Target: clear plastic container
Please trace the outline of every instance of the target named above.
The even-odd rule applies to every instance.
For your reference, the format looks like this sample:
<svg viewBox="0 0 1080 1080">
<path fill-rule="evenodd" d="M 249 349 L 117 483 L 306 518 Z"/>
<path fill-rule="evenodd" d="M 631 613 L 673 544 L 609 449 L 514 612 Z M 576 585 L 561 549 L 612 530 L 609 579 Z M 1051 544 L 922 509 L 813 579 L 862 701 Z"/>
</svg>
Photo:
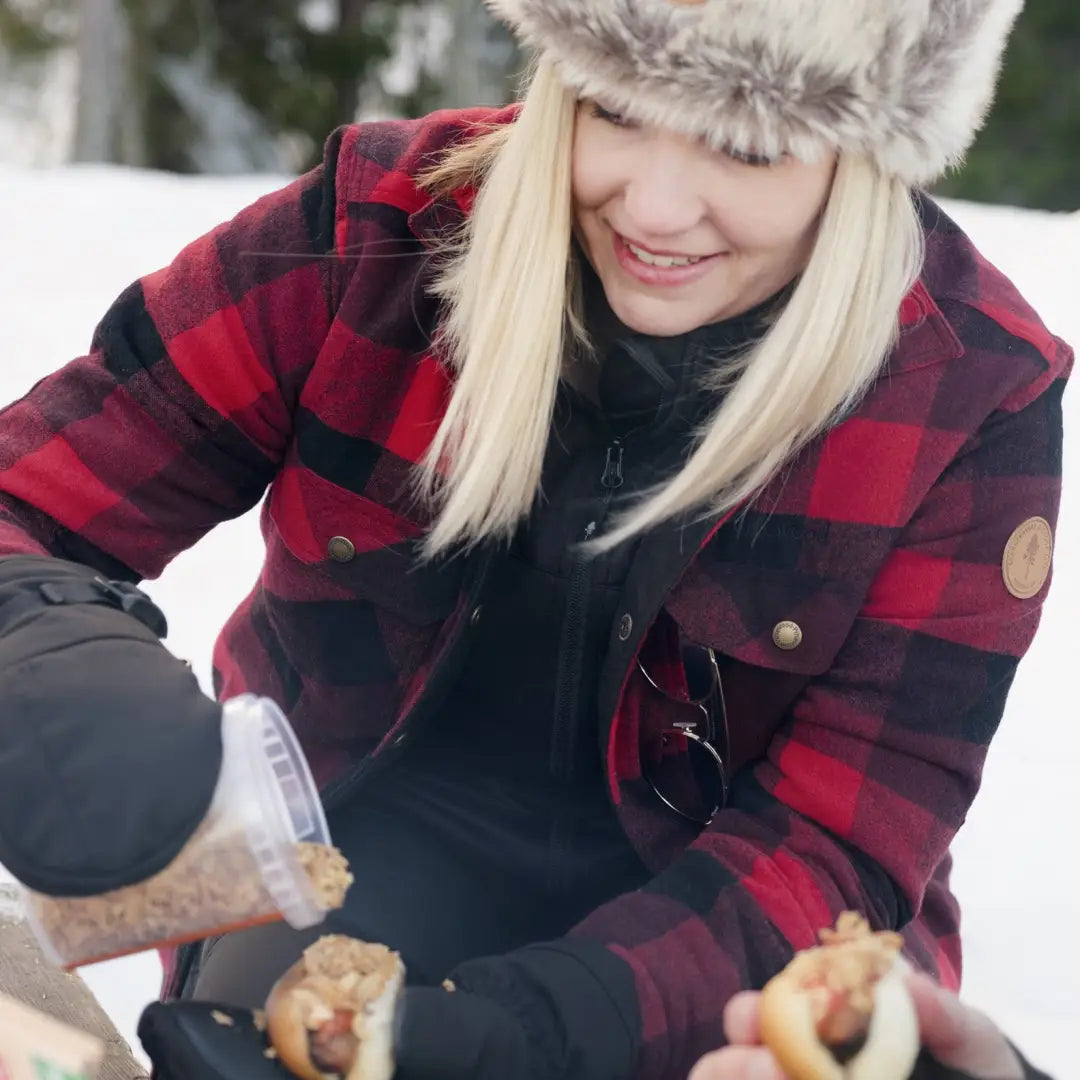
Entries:
<svg viewBox="0 0 1080 1080">
<path fill-rule="evenodd" d="M 226 702 L 223 712 L 223 765 L 206 819 L 169 867 L 144 882 L 89 898 L 55 898 L 24 890 L 26 916 L 47 955 L 57 964 L 69 969 L 148 949 L 168 947 L 282 919 L 298 930 L 320 923 L 329 909 L 340 905 L 348 883 L 343 861 L 333 850 L 317 789 L 294 732 L 274 702 L 248 694 Z"/>
</svg>

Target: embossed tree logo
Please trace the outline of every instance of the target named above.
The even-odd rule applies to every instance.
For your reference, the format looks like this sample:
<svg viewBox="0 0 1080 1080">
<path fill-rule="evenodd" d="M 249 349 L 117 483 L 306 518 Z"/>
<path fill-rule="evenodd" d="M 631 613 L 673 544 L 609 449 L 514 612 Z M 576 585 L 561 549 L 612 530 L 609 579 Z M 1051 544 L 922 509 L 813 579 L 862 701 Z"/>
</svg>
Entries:
<svg viewBox="0 0 1080 1080">
<path fill-rule="evenodd" d="M 1038 574 L 1038 565 L 1041 554 L 1041 544 L 1038 534 L 1033 534 L 1029 539 L 1022 556 L 1022 561 L 1025 568 L 1022 577 L 1028 582 L 1032 581 Z"/>
</svg>

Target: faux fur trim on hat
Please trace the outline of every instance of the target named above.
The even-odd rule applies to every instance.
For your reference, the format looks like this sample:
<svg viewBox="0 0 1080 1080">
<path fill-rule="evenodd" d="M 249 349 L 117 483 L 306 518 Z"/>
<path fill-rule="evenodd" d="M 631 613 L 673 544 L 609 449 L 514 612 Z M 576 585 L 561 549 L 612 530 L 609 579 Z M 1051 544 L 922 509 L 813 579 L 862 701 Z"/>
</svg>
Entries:
<svg viewBox="0 0 1080 1080">
<path fill-rule="evenodd" d="M 871 153 L 886 172 L 914 184 L 928 184 L 960 161 L 981 126 L 992 101 L 1005 44 L 1024 0 L 485 0 L 493 12 L 554 63 L 564 81 L 576 93 L 638 120 L 707 139 L 713 144 L 771 156 L 786 152 L 811 160 L 826 146 Z"/>
</svg>

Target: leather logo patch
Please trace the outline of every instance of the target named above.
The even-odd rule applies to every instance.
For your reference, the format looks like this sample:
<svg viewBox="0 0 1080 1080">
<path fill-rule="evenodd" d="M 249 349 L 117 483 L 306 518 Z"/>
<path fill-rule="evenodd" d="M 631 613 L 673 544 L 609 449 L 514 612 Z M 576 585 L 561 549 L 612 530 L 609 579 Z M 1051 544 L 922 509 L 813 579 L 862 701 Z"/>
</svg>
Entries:
<svg viewBox="0 0 1080 1080">
<path fill-rule="evenodd" d="M 1004 582 L 1009 592 L 1018 599 L 1030 599 L 1040 591 L 1048 578 L 1051 566 L 1053 543 L 1052 531 L 1048 522 L 1040 517 L 1032 517 L 1023 522 L 1012 534 L 1006 546 L 1002 562 L 1002 570 Z"/>
</svg>

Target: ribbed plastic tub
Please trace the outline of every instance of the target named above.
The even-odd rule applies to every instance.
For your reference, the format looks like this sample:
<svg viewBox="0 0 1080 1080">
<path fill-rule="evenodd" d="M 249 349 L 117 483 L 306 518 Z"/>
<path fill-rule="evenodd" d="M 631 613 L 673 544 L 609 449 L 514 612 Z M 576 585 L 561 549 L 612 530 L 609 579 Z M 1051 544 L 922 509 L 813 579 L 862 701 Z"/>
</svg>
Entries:
<svg viewBox="0 0 1080 1080">
<path fill-rule="evenodd" d="M 223 765 L 207 817 L 171 865 L 149 880 L 95 897 L 58 899 L 24 889 L 24 911 L 47 956 L 60 966 L 70 969 L 148 949 L 171 946 L 281 920 L 300 930 L 320 923 L 327 913 L 305 864 L 312 845 L 330 845 L 327 823 L 308 763 L 288 720 L 271 700 L 246 694 L 226 702 L 223 711 Z"/>
</svg>

